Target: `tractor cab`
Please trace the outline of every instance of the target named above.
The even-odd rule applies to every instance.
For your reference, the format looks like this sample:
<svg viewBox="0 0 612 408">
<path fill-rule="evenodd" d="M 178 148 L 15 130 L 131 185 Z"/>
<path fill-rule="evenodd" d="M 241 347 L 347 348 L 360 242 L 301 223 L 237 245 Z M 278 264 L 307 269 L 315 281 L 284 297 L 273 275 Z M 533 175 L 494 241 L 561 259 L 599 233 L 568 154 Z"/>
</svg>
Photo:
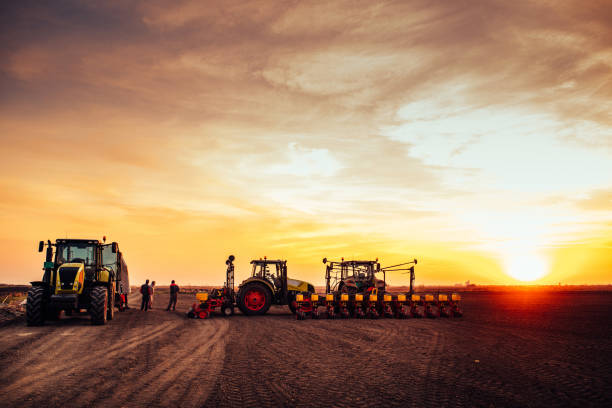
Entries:
<svg viewBox="0 0 612 408">
<path fill-rule="evenodd" d="M 61 277 L 61 271 L 72 265 L 82 264 L 85 274 L 85 279 L 89 281 L 95 280 L 95 272 L 102 267 L 101 261 L 100 244 L 98 240 L 64 240 L 58 239 L 56 242 L 56 247 L 54 265 Z"/>
<path fill-rule="evenodd" d="M 386 292 L 386 273 L 399 271 L 410 274 L 410 292 L 412 295 L 412 290 L 414 279 L 414 267 L 417 263 L 416 258 L 412 261 L 381 268 L 377 258 L 373 261 L 368 260 L 362 261 L 357 260 L 345 261 L 343 257 L 340 261 L 329 261 L 324 257 L 323 262 L 326 266 L 326 290 L 328 294 L 334 292 L 351 294 L 362 293 L 368 293 L 374 290 L 378 293 Z"/>
<path fill-rule="evenodd" d="M 287 261 L 279 260 L 267 260 L 264 256 L 264 259 L 252 260 L 251 263 L 253 265 L 252 272 L 252 277 L 262 279 L 270 283 L 277 291 L 283 289 L 283 282 L 286 282 L 287 278 Z"/>
<path fill-rule="evenodd" d="M 326 289 L 327 293 L 335 292 L 348 293 L 362 293 L 376 289 L 380 292 L 384 292 L 386 286 L 384 270 L 381 270 L 380 264 L 377 259 L 373 261 L 367 260 L 361 261 L 357 260 L 345 261 L 343 257 L 340 262 L 336 261 L 332 261 L 328 262 L 326 257 L 323 262 L 326 264 Z M 382 273 L 381 279 L 375 275 Z"/>
<path fill-rule="evenodd" d="M 109 275 L 117 276 L 120 263 L 117 243 L 105 244 L 95 240 L 71 239 L 57 239 L 55 245 L 55 256 L 53 262 L 50 258 L 45 264 L 45 269 L 49 271 L 49 274 L 54 274 L 52 282 L 63 281 L 64 270 L 71 271 L 78 265 L 81 265 L 84 272 L 84 280 L 92 282 L 97 281 L 109 282 Z M 47 255 L 49 259 L 49 251 Z"/>
</svg>

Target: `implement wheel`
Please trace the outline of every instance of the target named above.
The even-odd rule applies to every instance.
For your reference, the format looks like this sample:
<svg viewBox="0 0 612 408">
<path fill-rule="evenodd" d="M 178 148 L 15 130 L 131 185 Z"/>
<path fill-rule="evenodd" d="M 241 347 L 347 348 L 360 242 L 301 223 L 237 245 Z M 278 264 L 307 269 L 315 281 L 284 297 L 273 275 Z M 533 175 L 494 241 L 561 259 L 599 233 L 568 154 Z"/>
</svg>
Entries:
<svg viewBox="0 0 612 408">
<path fill-rule="evenodd" d="M 26 321 L 28 326 L 35 326 L 42 325 L 44 321 L 44 288 L 35 286 L 33 286 L 28 292 L 26 308 Z"/>
<path fill-rule="evenodd" d="M 245 314 L 250 316 L 257 315 L 262 315 L 266 313 L 270 307 L 272 300 L 272 295 L 267 287 L 260 283 L 256 282 L 253 282 L 246 285 L 240 290 L 238 298 L 238 304 L 241 311 Z"/>
<path fill-rule="evenodd" d="M 94 325 L 104 325 L 107 320 L 107 315 L 108 293 L 106 287 L 100 286 L 95 286 L 91 291 L 90 300 L 91 304 L 90 305 L 89 312 L 91 316 L 91 323 Z"/>
<path fill-rule="evenodd" d="M 224 316 L 232 316 L 234 313 L 234 307 L 232 304 L 226 303 L 228 304 L 224 304 L 221 308 L 221 311 Z"/>
</svg>

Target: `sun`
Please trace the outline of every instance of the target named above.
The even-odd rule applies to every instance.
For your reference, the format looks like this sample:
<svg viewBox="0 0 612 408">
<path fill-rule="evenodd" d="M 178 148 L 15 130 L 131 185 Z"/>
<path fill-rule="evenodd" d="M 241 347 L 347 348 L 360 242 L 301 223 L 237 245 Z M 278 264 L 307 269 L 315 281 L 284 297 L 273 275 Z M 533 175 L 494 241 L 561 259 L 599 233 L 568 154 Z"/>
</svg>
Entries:
<svg viewBox="0 0 612 408">
<path fill-rule="evenodd" d="M 536 253 L 520 253 L 505 257 L 505 270 L 508 275 L 518 280 L 526 282 L 538 280 L 548 274 L 549 270 L 549 263 L 544 257 Z"/>
</svg>

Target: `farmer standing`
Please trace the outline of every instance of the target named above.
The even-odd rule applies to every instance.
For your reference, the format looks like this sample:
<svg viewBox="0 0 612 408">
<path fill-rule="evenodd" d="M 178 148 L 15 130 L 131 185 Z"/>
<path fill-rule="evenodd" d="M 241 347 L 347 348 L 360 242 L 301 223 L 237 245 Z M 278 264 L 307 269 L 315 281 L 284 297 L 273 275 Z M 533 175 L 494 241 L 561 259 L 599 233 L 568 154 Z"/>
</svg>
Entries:
<svg viewBox="0 0 612 408">
<path fill-rule="evenodd" d="M 150 294 L 149 305 L 149 309 L 152 309 L 154 297 L 155 291 L 155 286 L 156 282 L 154 281 L 152 281 L 150 287 Z"/>
<path fill-rule="evenodd" d="M 141 286 L 140 291 L 142 295 L 141 311 L 148 311 L 150 299 L 151 291 L 151 289 L 149 285 L 149 280 L 147 279 L 145 283 Z"/>
<path fill-rule="evenodd" d="M 179 291 L 180 290 L 178 285 L 176 285 L 174 280 L 172 280 L 172 282 L 170 286 L 170 300 L 167 308 L 166 311 L 169 311 L 172 306 L 172 310 L 175 310 L 176 305 Z"/>
</svg>

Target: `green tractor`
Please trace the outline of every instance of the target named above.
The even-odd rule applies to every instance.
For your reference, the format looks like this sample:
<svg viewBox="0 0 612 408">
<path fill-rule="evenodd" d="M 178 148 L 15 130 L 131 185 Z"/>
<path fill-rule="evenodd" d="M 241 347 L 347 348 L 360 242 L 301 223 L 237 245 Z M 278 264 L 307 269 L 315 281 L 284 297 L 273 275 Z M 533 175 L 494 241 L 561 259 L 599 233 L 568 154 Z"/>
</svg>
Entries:
<svg viewBox="0 0 612 408">
<path fill-rule="evenodd" d="M 241 283 L 236 296 L 236 302 L 239 309 L 246 315 L 262 315 L 266 313 L 272 304 L 283 305 L 288 305 L 292 312 L 295 313 L 296 307 L 295 297 L 299 293 L 315 293 L 314 286 L 306 282 L 287 278 L 287 260 L 267 260 L 264 256 L 264 259 L 252 260 L 251 263 L 253 265 L 252 276 Z"/>
<path fill-rule="evenodd" d="M 97 240 L 75 239 L 57 239 L 55 243 L 40 241 L 39 252 L 43 251 L 45 244 L 47 248 L 42 281 L 31 282 L 32 286 L 28 294 L 26 309 L 26 321 L 29 326 L 42 325 L 44 321 L 58 319 L 63 309 L 66 315 L 70 315 L 75 311 L 86 309 L 91 316 L 91 324 L 102 325 L 113 319 L 115 304 L 122 311 L 127 304 L 127 295 L 129 291 L 129 285 L 127 267 L 116 242 L 105 244 Z"/>
</svg>

